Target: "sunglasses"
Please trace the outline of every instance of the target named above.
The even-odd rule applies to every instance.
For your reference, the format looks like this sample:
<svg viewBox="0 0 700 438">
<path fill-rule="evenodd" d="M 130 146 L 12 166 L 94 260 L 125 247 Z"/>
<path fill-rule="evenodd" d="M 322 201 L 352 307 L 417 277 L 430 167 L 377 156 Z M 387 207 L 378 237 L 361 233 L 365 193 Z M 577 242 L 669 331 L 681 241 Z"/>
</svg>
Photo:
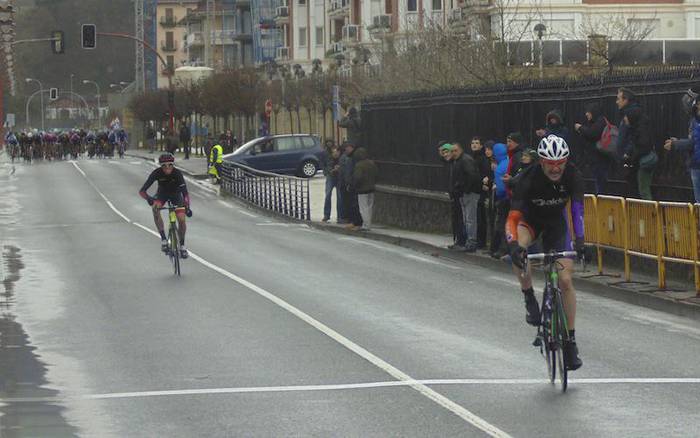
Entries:
<svg viewBox="0 0 700 438">
<path fill-rule="evenodd" d="M 163 168 L 173 167 L 175 166 L 171 163 L 163 163 L 165 164 L 161 164 L 162 169 Z"/>
<path fill-rule="evenodd" d="M 568 159 L 557 160 L 553 160 L 541 159 L 541 163 L 546 164 L 554 166 L 559 166 L 563 165 L 567 163 Z"/>
</svg>

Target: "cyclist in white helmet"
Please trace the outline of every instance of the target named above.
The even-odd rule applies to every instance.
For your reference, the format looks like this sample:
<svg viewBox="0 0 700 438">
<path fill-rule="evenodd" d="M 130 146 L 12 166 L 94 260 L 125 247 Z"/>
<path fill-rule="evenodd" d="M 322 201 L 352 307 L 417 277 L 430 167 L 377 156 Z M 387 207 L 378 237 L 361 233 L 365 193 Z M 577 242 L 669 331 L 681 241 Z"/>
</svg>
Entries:
<svg viewBox="0 0 700 438">
<path fill-rule="evenodd" d="M 571 251 L 575 249 L 582 257 L 584 248 L 583 206 L 584 194 L 584 183 L 581 173 L 571 164 L 567 164 L 569 156 L 569 148 L 565 140 L 554 135 L 549 135 L 540 141 L 537 151 L 539 162 L 531 166 L 521 173 L 514 184 L 511 208 L 506 225 L 506 235 L 509 245 L 514 271 L 520 283 L 526 306 L 526 323 L 536 326 L 540 324 L 540 307 L 533 293 L 531 272 L 522 272 L 528 247 L 541 235 L 544 251 Z M 579 369 L 582 364 L 575 339 L 576 296 L 572 281 L 573 259 L 560 259 L 563 269 L 559 274 L 559 286 L 563 295 L 563 302 L 568 324 L 570 341 L 564 345 L 564 358 L 569 370 Z M 575 245 L 571 240 L 566 205 L 571 200 L 571 215 L 575 238 Z"/>
</svg>

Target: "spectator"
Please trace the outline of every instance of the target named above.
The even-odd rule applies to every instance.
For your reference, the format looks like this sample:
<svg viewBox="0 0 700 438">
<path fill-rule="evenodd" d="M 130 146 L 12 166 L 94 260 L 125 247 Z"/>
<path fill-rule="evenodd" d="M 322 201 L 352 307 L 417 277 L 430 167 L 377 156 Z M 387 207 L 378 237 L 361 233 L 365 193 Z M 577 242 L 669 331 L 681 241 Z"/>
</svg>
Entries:
<svg viewBox="0 0 700 438">
<path fill-rule="evenodd" d="M 149 149 L 149 152 L 152 153 L 155 151 L 156 143 L 156 132 L 151 123 L 149 122 L 146 129 L 146 139 L 147 145 Z"/>
<path fill-rule="evenodd" d="M 327 140 L 321 153 L 320 162 L 324 175 L 326 179 L 325 188 L 324 215 L 322 221 L 327 223 L 330 219 L 332 202 L 332 194 L 334 188 L 336 192 L 336 204 L 337 218 L 341 218 L 341 203 L 339 198 L 338 179 L 338 174 L 340 153 L 332 140 Z"/>
<path fill-rule="evenodd" d="M 620 162 L 624 162 L 624 155 L 631 149 L 628 125 L 625 123 L 624 118 L 627 112 L 641 107 L 637 101 L 636 96 L 632 91 L 626 88 L 619 88 L 616 97 L 616 102 L 620 115 L 620 120 L 618 128 L 619 132 L 616 149 L 617 158 Z M 625 166 L 624 168 L 627 192 L 624 196 L 636 198 L 637 194 L 634 190 L 637 178 L 637 167 Z"/>
<path fill-rule="evenodd" d="M 486 203 L 490 190 L 491 165 L 489 160 L 485 154 L 481 138 L 476 136 L 471 139 L 471 146 L 472 156 L 475 162 L 480 175 L 481 188 L 477 205 L 477 248 L 482 249 L 486 247 L 487 229 Z"/>
<path fill-rule="evenodd" d="M 536 130 L 536 134 L 541 138 L 547 137 L 548 135 L 553 134 L 564 139 L 568 144 L 569 140 L 569 130 L 564 124 L 563 117 L 559 109 L 554 109 L 547 113 L 545 121 L 545 127 Z"/>
<path fill-rule="evenodd" d="M 351 107 L 345 117 L 344 117 L 338 122 L 338 126 L 346 129 L 347 135 L 347 141 L 358 147 L 362 146 L 361 138 L 362 134 L 361 127 L 361 123 L 356 107 Z"/>
<path fill-rule="evenodd" d="M 508 170 L 509 162 L 508 151 L 506 145 L 502 143 L 496 143 L 493 147 L 493 151 L 497 164 L 494 173 L 494 193 L 496 222 L 493 233 L 490 248 L 490 253 L 493 258 L 502 258 L 507 252 L 505 237 L 505 225 L 510 208 L 510 204 L 506 189 L 504 177 Z"/>
<path fill-rule="evenodd" d="M 623 120 L 627 127 L 627 135 L 629 139 L 630 148 L 625 152 L 624 159 L 625 166 L 636 170 L 638 190 L 641 198 L 647 200 L 652 200 L 651 185 L 654 170 L 658 161 L 658 157 L 652 146 L 650 127 L 650 122 L 648 118 L 643 112 L 640 106 L 628 110 Z M 629 193 L 633 189 L 628 189 Z"/>
<path fill-rule="evenodd" d="M 353 186 L 357 192 L 359 209 L 360 215 L 362 220 L 361 222 L 362 230 L 369 231 L 371 228 L 374 199 L 374 195 L 378 170 L 374 162 L 367 158 L 367 152 L 365 148 L 358 148 L 354 155 L 355 164 L 353 175 Z"/>
<path fill-rule="evenodd" d="M 204 156 L 208 159 L 210 155 L 210 152 L 215 143 L 214 139 L 212 135 L 207 135 L 206 140 L 203 144 L 203 148 Z"/>
<path fill-rule="evenodd" d="M 342 211 L 343 217 L 340 222 L 348 224 L 345 227 L 351 230 L 357 230 L 362 224 L 362 219 L 359 212 L 357 193 L 353 187 L 354 159 L 353 155 L 355 150 L 355 145 L 347 140 L 343 145 L 344 152 L 339 159 L 339 169 L 338 184 L 342 192 L 341 196 L 343 203 Z"/>
<path fill-rule="evenodd" d="M 604 194 L 609 172 L 613 159 L 610 155 L 598 150 L 596 144 L 600 139 L 605 128 L 607 120 L 602 114 L 599 105 L 595 103 L 590 103 L 585 108 L 585 121 L 582 123 L 576 123 L 574 126 L 575 131 L 582 136 L 586 143 L 586 150 L 587 154 L 590 158 L 591 167 L 595 182 L 595 194 Z"/>
<path fill-rule="evenodd" d="M 664 144 L 664 148 L 669 151 L 673 149 L 683 152 L 691 152 L 687 163 L 693 185 L 695 203 L 700 203 L 700 107 L 698 99 L 698 94 L 689 89 L 683 97 L 683 105 L 690 117 L 688 134 L 687 138 L 679 139 L 672 137 L 666 140 Z"/>
<path fill-rule="evenodd" d="M 226 131 L 221 137 L 221 144 L 224 149 L 224 153 L 229 153 L 233 152 L 234 149 L 233 144 L 233 138 L 232 131 L 230 130 L 226 130 Z"/>
<path fill-rule="evenodd" d="M 510 185 L 510 180 L 520 172 L 522 168 L 522 155 L 525 149 L 522 135 L 518 132 L 513 132 L 507 136 L 507 150 L 509 159 L 507 172 L 503 175 L 503 181 L 505 182 L 508 199 L 511 195 Z"/>
<path fill-rule="evenodd" d="M 179 139 L 185 154 L 184 159 L 190 159 L 190 148 L 191 134 L 190 129 L 186 121 L 183 120 L 180 127 L 179 135 Z"/>
<path fill-rule="evenodd" d="M 480 174 L 475 162 L 471 156 L 465 154 L 460 143 L 453 143 L 453 155 L 454 165 L 452 190 L 455 196 L 459 196 L 466 242 L 464 252 L 475 252 L 477 248 L 477 209 L 479 197 L 481 190 L 481 179 Z"/>
<path fill-rule="evenodd" d="M 448 178 L 447 191 L 450 198 L 451 212 L 451 226 L 453 234 L 453 243 L 447 249 L 464 251 L 466 240 L 465 242 L 464 228 L 462 216 L 462 212 L 460 202 L 460 197 L 456 195 L 452 189 L 453 183 L 454 162 L 452 158 L 453 145 L 443 141 L 438 144 L 438 151 L 441 159 L 445 164 Z"/>
</svg>

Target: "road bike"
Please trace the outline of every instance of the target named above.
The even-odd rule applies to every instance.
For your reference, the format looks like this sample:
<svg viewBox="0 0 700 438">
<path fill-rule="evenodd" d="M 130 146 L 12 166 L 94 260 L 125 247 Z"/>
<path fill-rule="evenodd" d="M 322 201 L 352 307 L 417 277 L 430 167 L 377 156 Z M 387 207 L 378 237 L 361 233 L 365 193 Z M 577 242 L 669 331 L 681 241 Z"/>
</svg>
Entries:
<svg viewBox="0 0 700 438">
<path fill-rule="evenodd" d="M 168 210 L 169 216 L 168 245 L 167 249 L 165 252 L 168 256 L 173 266 L 173 274 L 180 276 L 181 274 L 180 264 L 181 252 L 177 221 L 177 217 L 175 211 L 181 207 L 174 206 L 173 204 L 169 203 L 167 207 L 158 208 L 161 210 Z"/>
<path fill-rule="evenodd" d="M 527 256 L 527 260 L 543 260 L 545 267 L 545 284 L 541 309 L 541 321 L 536 338 L 532 345 L 540 348 L 541 353 L 545 359 L 547 367 L 547 371 L 550 382 L 554 384 L 558 373 L 562 391 L 566 391 L 568 384 L 567 366 L 562 348 L 569 340 L 569 331 L 561 293 L 559 286 L 559 270 L 563 268 L 558 259 L 578 256 L 575 251 L 565 251 L 563 252 L 555 252 L 531 254 Z"/>
</svg>

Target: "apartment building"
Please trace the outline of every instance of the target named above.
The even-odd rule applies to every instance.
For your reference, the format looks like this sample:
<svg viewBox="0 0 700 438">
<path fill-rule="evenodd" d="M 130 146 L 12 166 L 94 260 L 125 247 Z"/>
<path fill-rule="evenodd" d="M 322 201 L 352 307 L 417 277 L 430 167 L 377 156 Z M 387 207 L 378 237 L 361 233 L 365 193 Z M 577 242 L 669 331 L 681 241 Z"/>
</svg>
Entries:
<svg viewBox="0 0 700 438">
<path fill-rule="evenodd" d="M 157 84 L 158 88 L 166 88 L 168 84 L 167 72 L 185 64 L 187 60 L 187 48 L 185 43 L 186 29 L 184 25 L 180 24 L 180 21 L 185 18 L 189 11 L 197 7 L 197 0 L 158 0 L 156 8 L 157 32 L 156 49 L 167 63 L 166 67 L 162 66 L 160 62 L 158 63 Z"/>
</svg>

